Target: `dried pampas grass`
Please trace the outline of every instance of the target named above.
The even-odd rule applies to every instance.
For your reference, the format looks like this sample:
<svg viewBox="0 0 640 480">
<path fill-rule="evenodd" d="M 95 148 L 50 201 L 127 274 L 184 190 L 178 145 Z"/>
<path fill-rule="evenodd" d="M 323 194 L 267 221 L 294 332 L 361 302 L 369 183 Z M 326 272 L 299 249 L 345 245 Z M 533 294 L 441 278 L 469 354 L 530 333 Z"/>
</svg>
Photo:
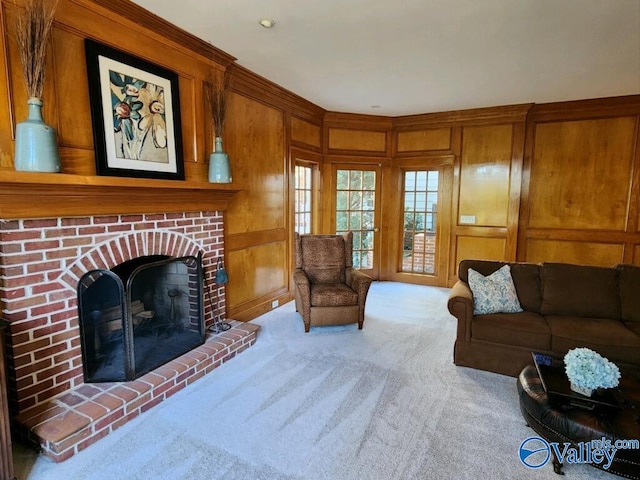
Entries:
<svg viewBox="0 0 640 480">
<path fill-rule="evenodd" d="M 227 100 L 227 95 L 224 82 L 214 73 L 210 73 L 208 76 L 204 86 L 206 99 L 208 103 L 216 137 L 222 137 L 224 129 L 224 123 L 226 114 Z"/>
<path fill-rule="evenodd" d="M 16 25 L 16 39 L 27 90 L 29 97 L 41 98 L 43 90 L 46 61 L 47 44 L 51 29 L 58 0 L 24 0 L 24 11 L 19 14 Z"/>
</svg>

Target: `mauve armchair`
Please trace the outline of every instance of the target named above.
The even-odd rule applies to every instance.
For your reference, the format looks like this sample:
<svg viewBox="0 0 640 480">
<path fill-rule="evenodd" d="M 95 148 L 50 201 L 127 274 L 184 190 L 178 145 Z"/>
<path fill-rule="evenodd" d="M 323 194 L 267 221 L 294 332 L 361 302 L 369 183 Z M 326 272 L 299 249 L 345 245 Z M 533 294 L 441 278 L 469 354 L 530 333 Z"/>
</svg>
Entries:
<svg viewBox="0 0 640 480">
<path fill-rule="evenodd" d="M 344 235 L 323 235 L 295 234 L 295 268 L 293 276 L 295 288 L 295 305 L 304 322 L 305 332 L 309 332 L 310 326 L 337 325 L 357 323 L 359 330 L 363 328 L 365 304 L 368 292 L 373 278 L 352 267 L 352 250 L 353 234 L 350 232 Z"/>
</svg>

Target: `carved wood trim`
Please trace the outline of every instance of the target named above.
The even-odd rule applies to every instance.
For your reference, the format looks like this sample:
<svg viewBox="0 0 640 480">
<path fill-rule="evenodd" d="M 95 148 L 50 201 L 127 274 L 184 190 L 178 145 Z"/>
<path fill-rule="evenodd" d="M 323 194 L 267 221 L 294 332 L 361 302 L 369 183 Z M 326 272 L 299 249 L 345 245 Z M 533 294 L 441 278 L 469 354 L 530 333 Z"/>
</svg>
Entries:
<svg viewBox="0 0 640 480">
<path fill-rule="evenodd" d="M 395 129 L 404 131 L 421 129 L 427 126 L 436 126 L 440 127 L 451 126 L 504 123 L 524 122 L 529 111 L 533 104 L 524 104 L 472 109 L 407 116 L 394 118 L 393 125 Z"/>
<path fill-rule="evenodd" d="M 91 2 L 104 8 L 125 18 L 135 18 L 137 23 L 155 32 L 162 32 L 163 37 L 176 43 L 183 46 L 188 49 L 227 67 L 234 62 L 236 58 L 217 48 L 205 41 L 167 21 L 129 0 L 90 0 Z M 71 0 L 77 3 L 84 3 L 77 0 Z"/>
</svg>

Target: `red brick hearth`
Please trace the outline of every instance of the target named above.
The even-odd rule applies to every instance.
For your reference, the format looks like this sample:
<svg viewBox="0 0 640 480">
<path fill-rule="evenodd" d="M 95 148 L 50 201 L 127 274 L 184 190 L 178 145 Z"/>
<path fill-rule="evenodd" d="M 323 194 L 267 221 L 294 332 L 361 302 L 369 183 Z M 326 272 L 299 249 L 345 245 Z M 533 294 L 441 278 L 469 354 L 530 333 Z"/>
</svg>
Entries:
<svg viewBox="0 0 640 480">
<path fill-rule="evenodd" d="M 230 321 L 232 329 L 218 334 L 209 334 L 206 343 L 132 382 L 84 384 L 52 399 L 22 412 L 17 419 L 30 439 L 41 446 L 43 454 L 57 462 L 63 461 L 169 397 L 222 364 L 255 343 L 259 325 Z"/>
<path fill-rule="evenodd" d="M 172 361 L 134 381 L 114 384 L 84 384 L 77 306 L 77 283 L 83 274 L 92 269 L 109 269 L 125 261 L 146 255 L 188 256 L 203 252 L 203 263 L 209 280 L 213 280 L 216 259 L 224 254 L 223 212 L 188 212 L 162 214 L 124 215 L 0 221 L 0 293 L 2 297 L 2 317 L 11 323 L 8 342 L 11 398 L 14 417 L 35 436 L 47 455 L 57 461 L 65 459 L 147 409 L 155 405 L 253 343 L 257 327 L 235 323 L 233 329 L 208 339 L 204 345 Z M 215 308 L 224 311 L 225 289 L 221 286 L 214 292 Z M 208 300 L 205 304 L 205 323 L 208 327 L 214 320 Z"/>
</svg>

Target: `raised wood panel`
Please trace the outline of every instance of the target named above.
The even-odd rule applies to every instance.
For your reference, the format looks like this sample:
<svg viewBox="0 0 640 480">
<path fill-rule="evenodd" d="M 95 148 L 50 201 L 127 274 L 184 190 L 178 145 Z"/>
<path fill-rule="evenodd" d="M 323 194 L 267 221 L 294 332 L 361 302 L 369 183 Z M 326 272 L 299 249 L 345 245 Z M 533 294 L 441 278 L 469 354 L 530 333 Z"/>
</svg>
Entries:
<svg viewBox="0 0 640 480">
<path fill-rule="evenodd" d="M 321 127 L 295 117 L 291 117 L 291 137 L 292 141 L 302 143 L 320 148 L 321 146 Z"/>
<path fill-rule="evenodd" d="M 640 267 L 640 245 L 637 245 L 633 247 L 633 258 L 632 262 L 628 262 L 635 265 L 639 265 Z"/>
<path fill-rule="evenodd" d="M 68 102 L 76 106 L 76 108 L 60 108 L 59 115 L 58 141 L 61 146 L 89 150 L 93 151 L 93 143 L 92 130 L 90 122 L 79 122 L 79 117 L 83 117 L 88 111 L 79 106 L 89 106 L 88 82 L 84 50 L 84 38 L 76 33 L 73 33 L 57 28 L 52 32 L 55 72 L 64 72 L 64 75 L 56 75 L 56 97 L 64 106 Z M 93 157 L 89 161 L 94 162 Z"/>
<path fill-rule="evenodd" d="M 397 153 L 436 150 L 449 150 L 451 147 L 451 128 L 437 128 L 435 129 L 429 129 L 414 131 L 402 132 L 398 132 L 397 137 Z"/>
<path fill-rule="evenodd" d="M 623 251 L 624 249 L 622 244 L 612 244 L 585 242 L 579 242 L 535 239 L 527 241 L 527 250 L 526 261 L 536 263 L 545 262 L 556 262 L 593 265 L 598 266 L 610 266 L 623 262 Z"/>
<path fill-rule="evenodd" d="M 382 132 L 346 129 L 328 128 L 328 143 L 329 149 L 334 150 L 369 151 L 382 153 L 386 152 L 386 133 Z"/>
<path fill-rule="evenodd" d="M 249 247 L 241 250 L 226 251 L 226 261 L 229 274 L 229 281 L 226 292 L 228 309 L 235 309 L 239 306 L 258 298 L 280 290 L 288 286 L 287 257 L 287 241 L 282 241 Z"/>
<path fill-rule="evenodd" d="M 133 19 L 128 16 L 118 16 L 87 0 L 59 0 L 50 44 L 45 82 L 43 117 L 57 132 L 63 173 L 84 175 L 95 174 L 92 125 L 90 109 L 86 108 L 89 102 L 84 43 L 84 38 L 91 38 L 176 72 L 179 79 L 183 145 L 182 160 L 186 163 L 206 163 L 212 147 L 212 134 L 204 120 L 204 104 L 202 92 L 202 80 L 212 71 L 224 72 L 224 67 L 201 55 L 201 50 L 191 51 L 162 37 L 160 32 L 150 32 L 143 27 L 144 19 Z M 1 0 L 2 8 L 2 42 L 5 46 L 3 58 L 8 86 L 7 94 L 8 115 L 2 114 L 2 121 L 12 127 L 0 137 L 1 166 L 13 169 L 13 130 L 15 123 L 27 119 L 26 92 L 14 37 L 15 20 L 19 7 L 12 2 Z M 188 181 L 207 181 L 206 170 L 185 168 Z M 119 32 L 115 44 L 113 32 Z M 204 176 L 187 176 L 190 172 Z M 123 4 L 119 1 L 115 1 L 116 6 Z M 210 47 L 213 53 L 221 53 Z"/>
<path fill-rule="evenodd" d="M 504 259 L 506 240 L 502 238 L 473 237 L 468 236 L 458 236 L 456 239 L 456 259 L 455 266 L 459 265 L 460 261 L 466 259 L 475 259 L 496 260 L 500 261 Z"/>
<path fill-rule="evenodd" d="M 225 148 L 230 158 L 232 175 L 234 183 L 240 185 L 243 191 L 238 194 L 229 212 L 228 235 L 281 228 L 286 226 L 288 182 L 285 173 L 284 118 L 283 112 L 238 94 L 233 94 L 229 96 L 225 141 Z"/>
<path fill-rule="evenodd" d="M 13 120 L 9 112 L 4 113 L 0 113 L 0 168 L 13 168 Z M 6 30 L 4 27 L 6 15 L 4 3 L 0 3 L 0 74 L 7 78 L 6 72 L 8 71 L 7 58 L 5 54 L 7 48 L 6 43 L 7 43 Z M 0 81 L 0 104 L 5 106 L 0 112 L 7 109 L 10 104 L 10 84 L 6 81 Z"/>
<path fill-rule="evenodd" d="M 507 226 L 509 200 L 513 131 L 512 125 L 464 127 L 463 135 L 458 215 L 475 215 L 477 226 Z"/>
<path fill-rule="evenodd" d="M 631 182 L 636 122 L 635 116 L 603 119 L 558 122 L 538 124 L 535 129 L 535 141 L 531 167 L 529 191 L 529 217 L 528 226 L 534 228 L 556 228 L 624 230 Z"/>
</svg>

